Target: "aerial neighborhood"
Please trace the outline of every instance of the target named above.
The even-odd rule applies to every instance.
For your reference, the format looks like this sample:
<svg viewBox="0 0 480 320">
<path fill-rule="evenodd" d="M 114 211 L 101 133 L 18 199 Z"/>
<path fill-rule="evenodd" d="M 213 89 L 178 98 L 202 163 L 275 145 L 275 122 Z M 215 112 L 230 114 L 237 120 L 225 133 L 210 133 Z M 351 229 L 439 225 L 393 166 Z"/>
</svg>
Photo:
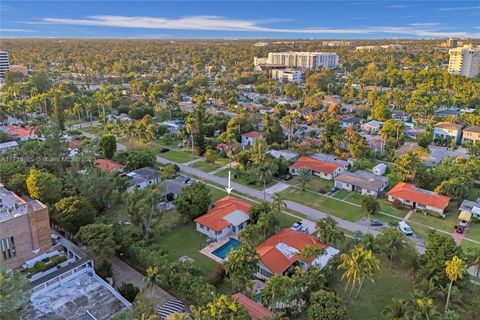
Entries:
<svg viewBox="0 0 480 320">
<path fill-rule="evenodd" d="M 391 38 L 338 40 L 298 39 L 225 39 L 220 36 L 209 39 L 68 39 L 4 38 L 0 43 L 0 319 L 44 320 L 49 319 L 195 320 L 262 319 L 368 320 L 379 319 L 480 320 L 480 41 L 474 37 Z M 195 18 L 223 24 L 222 17 L 202 17 Z M 84 25 L 112 18 L 100 16 L 84 21 Z M 261 28 L 251 21 L 241 28 Z"/>
</svg>

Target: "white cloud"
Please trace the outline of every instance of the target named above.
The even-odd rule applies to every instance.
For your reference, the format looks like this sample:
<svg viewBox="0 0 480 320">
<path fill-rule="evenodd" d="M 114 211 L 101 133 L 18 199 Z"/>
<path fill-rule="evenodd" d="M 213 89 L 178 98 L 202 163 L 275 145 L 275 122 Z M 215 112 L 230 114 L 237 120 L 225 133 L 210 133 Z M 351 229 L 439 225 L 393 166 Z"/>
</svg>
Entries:
<svg viewBox="0 0 480 320">
<path fill-rule="evenodd" d="M 35 32 L 34 30 L 22 29 L 3 28 L 0 28 L 0 33 L 5 32 Z"/>
<path fill-rule="evenodd" d="M 438 11 L 458 11 L 475 10 L 480 10 L 480 6 L 466 6 L 462 7 L 449 7 L 439 8 Z"/>
<path fill-rule="evenodd" d="M 354 34 L 358 35 L 377 34 L 390 34 L 410 36 L 431 37 L 466 37 L 471 35 L 466 32 L 445 31 L 434 27 L 438 24 L 433 22 L 425 23 L 414 23 L 407 26 L 399 27 L 383 26 L 371 27 L 347 28 L 314 27 L 304 28 L 276 28 L 262 26 L 268 23 L 280 21 L 274 19 L 258 21 L 235 19 L 230 19 L 226 17 L 216 16 L 193 16 L 177 18 L 120 16 L 102 15 L 100 16 L 92 16 L 81 19 L 49 18 L 45 18 L 40 22 L 29 22 L 34 24 L 43 23 L 69 25 L 96 26 L 113 27 L 155 29 L 161 29 L 225 31 L 260 32 L 283 33 L 312 34 L 336 34 L 341 35 Z"/>
</svg>

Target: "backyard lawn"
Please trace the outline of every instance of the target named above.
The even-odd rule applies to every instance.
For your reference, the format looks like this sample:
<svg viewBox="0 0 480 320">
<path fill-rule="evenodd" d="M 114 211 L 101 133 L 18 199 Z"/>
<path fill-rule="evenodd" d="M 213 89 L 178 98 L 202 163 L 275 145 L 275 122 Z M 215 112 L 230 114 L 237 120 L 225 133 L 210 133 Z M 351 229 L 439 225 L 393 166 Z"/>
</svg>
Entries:
<svg viewBox="0 0 480 320">
<path fill-rule="evenodd" d="M 162 158 L 178 163 L 185 163 L 196 159 L 196 157 L 195 157 L 190 154 L 180 151 L 172 150 L 169 151 L 164 153 L 161 153 L 158 155 Z"/>
<path fill-rule="evenodd" d="M 241 174 L 236 173 L 235 170 L 234 170 L 227 168 L 217 173 L 216 176 L 227 178 L 228 176 L 228 172 L 231 171 L 231 180 L 238 183 L 254 188 L 258 190 L 263 190 L 263 183 L 259 182 L 259 181 L 255 184 L 248 184 L 246 177 Z M 266 188 L 268 188 L 273 185 L 277 183 L 279 181 L 271 179 L 272 180 L 266 183 Z"/>
<path fill-rule="evenodd" d="M 348 319 L 355 320 L 378 320 L 383 319 L 380 313 L 386 305 L 390 303 L 393 298 L 399 298 L 406 299 L 410 298 L 413 290 L 413 281 L 409 272 L 397 266 L 393 266 L 391 270 L 388 266 L 388 262 L 382 261 L 381 269 L 380 273 L 376 276 L 373 283 L 366 280 L 364 286 L 361 291 L 358 299 L 352 297 L 348 306 L 347 311 Z M 340 296 L 345 296 L 345 281 L 340 280 L 342 274 L 338 272 L 336 281 L 333 282 L 334 288 Z"/>
</svg>

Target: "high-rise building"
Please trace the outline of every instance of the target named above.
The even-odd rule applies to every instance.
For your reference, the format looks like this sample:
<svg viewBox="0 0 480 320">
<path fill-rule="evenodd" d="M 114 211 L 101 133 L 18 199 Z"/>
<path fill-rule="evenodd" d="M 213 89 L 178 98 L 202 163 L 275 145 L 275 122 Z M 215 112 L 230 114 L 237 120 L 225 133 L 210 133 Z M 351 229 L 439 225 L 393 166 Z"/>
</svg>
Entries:
<svg viewBox="0 0 480 320">
<path fill-rule="evenodd" d="M 0 184 L 0 264 L 12 269 L 20 267 L 27 261 L 35 258 L 50 251 L 52 244 L 50 225 L 47 206 L 37 200 L 26 201 Z"/>
<path fill-rule="evenodd" d="M 9 56 L 8 52 L 4 51 L 0 51 L 0 83 L 4 82 L 3 81 L 5 72 L 9 71 L 10 67 L 9 60 Z"/>
<path fill-rule="evenodd" d="M 315 69 L 322 67 L 333 68 L 338 66 L 339 60 L 337 53 L 309 52 L 269 52 L 267 60 L 267 64 L 282 65 L 288 68 L 292 68 Z"/>
<path fill-rule="evenodd" d="M 458 41 L 457 39 L 456 39 L 451 38 L 447 39 L 445 43 L 442 44 L 443 47 L 450 48 L 457 48 L 459 46 Z"/>
<path fill-rule="evenodd" d="M 448 72 L 452 74 L 461 75 L 468 77 L 475 77 L 479 75 L 480 69 L 480 47 L 474 47 L 470 44 L 471 45 L 465 45 L 460 48 L 449 49 L 450 58 L 448 68 Z"/>
</svg>

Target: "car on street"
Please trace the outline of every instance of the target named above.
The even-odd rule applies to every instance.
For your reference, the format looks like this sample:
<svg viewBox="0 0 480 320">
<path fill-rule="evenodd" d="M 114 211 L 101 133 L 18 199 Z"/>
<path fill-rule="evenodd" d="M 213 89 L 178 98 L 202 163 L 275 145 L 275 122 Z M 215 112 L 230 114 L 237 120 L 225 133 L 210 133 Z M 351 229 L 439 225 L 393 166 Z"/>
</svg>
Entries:
<svg viewBox="0 0 480 320">
<path fill-rule="evenodd" d="M 374 227 L 378 227 L 383 226 L 383 223 L 375 220 L 371 220 L 370 222 L 370 226 Z"/>
<path fill-rule="evenodd" d="M 400 221 L 398 227 L 399 231 L 406 235 L 407 236 L 413 236 L 413 232 L 411 228 L 403 221 Z"/>
</svg>

